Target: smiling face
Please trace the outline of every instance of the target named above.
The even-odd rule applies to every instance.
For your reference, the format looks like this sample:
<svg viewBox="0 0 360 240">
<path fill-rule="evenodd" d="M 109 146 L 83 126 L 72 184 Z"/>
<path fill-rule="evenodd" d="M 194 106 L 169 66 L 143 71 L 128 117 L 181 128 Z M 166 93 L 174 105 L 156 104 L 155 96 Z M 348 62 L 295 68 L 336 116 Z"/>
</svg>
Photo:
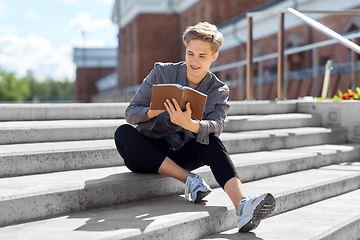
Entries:
<svg viewBox="0 0 360 240">
<path fill-rule="evenodd" d="M 195 84 L 199 84 L 205 76 L 207 72 L 210 67 L 212 62 L 216 60 L 218 56 L 218 52 L 213 52 L 211 48 L 211 43 L 200 40 L 192 40 L 188 42 L 186 49 L 186 55 L 185 60 L 187 68 L 186 72 L 188 80 Z"/>
</svg>

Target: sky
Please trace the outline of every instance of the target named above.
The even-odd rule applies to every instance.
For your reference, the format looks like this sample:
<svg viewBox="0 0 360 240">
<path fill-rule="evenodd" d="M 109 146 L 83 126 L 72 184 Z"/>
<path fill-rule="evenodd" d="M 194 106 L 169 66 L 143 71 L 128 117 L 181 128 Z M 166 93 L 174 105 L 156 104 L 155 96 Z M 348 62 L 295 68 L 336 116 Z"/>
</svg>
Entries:
<svg viewBox="0 0 360 240">
<path fill-rule="evenodd" d="M 15 73 L 16 77 L 21 78 L 26 76 L 29 70 L 33 72 L 33 76 L 40 81 L 51 78 L 61 81 L 67 79 L 71 81 L 75 80 L 76 65 L 73 61 L 73 50 L 75 47 L 104 48 L 117 48 L 117 42 L 118 26 L 111 21 L 112 12 L 115 0 L 0 0 L 0 70 Z"/>
</svg>

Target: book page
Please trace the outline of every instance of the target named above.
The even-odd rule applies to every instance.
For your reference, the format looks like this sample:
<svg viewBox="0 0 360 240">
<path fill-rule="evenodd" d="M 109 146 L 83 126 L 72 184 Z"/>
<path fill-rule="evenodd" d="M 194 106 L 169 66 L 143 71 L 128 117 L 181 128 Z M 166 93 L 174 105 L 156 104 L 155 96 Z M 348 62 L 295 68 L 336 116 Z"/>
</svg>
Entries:
<svg viewBox="0 0 360 240">
<path fill-rule="evenodd" d="M 192 111 L 192 117 L 197 119 L 201 121 L 202 117 L 206 102 L 207 99 L 207 95 L 201 93 L 201 94 L 193 89 L 189 88 L 191 89 L 188 89 L 184 90 L 184 100 L 185 104 L 188 102 L 190 102 L 190 106 Z"/>
</svg>

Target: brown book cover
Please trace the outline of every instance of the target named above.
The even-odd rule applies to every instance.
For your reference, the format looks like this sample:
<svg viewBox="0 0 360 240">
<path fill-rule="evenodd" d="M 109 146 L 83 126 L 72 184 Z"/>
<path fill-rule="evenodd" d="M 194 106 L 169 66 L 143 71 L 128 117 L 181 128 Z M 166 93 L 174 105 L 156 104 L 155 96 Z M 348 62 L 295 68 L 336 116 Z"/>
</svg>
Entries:
<svg viewBox="0 0 360 240">
<path fill-rule="evenodd" d="M 152 89 L 151 108 L 153 110 L 166 110 L 164 103 L 167 99 L 171 100 L 175 98 L 183 111 L 186 110 L 186 103 L 190 101 L 190 105 L 192 112 L 192 117 L 201 121 L 207 99 L 207 95 L 196 90 L 186 86 L 182 86 L 179 84 L 155 84 Z"/>
</svg>

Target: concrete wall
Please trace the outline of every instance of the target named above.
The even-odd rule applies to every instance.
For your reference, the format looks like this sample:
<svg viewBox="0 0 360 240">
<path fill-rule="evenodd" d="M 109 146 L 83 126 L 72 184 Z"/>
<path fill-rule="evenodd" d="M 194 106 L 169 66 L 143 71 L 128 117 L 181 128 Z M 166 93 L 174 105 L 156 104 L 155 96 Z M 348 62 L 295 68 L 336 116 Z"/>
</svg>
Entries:
<svg viewBox="0 0 360 240">
<path fill-rule="evenodd" d="M 298 111 L 303 113 L 318 114 L 322 117 L 322 125 L 328 127 L 344 127 L 348 130 L 347 137 L 347 142 L 360 142 L 360 101 L 356 100 L 351 100 L 337 101 L 328 100 L 324 101 L 298 102 Z"/>
</svg>

